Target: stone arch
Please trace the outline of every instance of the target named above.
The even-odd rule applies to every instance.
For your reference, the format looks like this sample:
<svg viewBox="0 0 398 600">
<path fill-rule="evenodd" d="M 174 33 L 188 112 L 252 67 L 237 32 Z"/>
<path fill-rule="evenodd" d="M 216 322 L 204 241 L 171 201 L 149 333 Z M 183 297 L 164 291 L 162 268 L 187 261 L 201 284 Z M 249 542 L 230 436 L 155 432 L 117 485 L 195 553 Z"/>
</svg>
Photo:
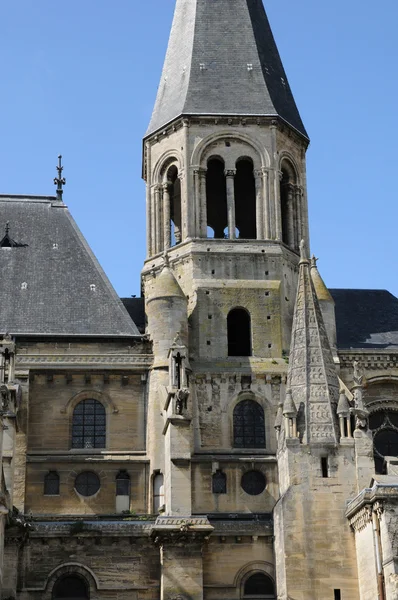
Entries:
<svg viewBox="0 0 398 600">
<path fill-rule="evenodd" d="M 283 167 L 287 169 L 292 180 L 295 184 L 300 184 L 299 170 L 298 170 L 295 159 L 288 151 L 282 151 L 279 156 L 279 170 L 282 171 Z"/>
<path fill-rule="evenodd" d="M 211 150 L 212 144 L 216 144 L 227 141 L 241 142 L 249 148 L 248 152 L 253 161 L 255 168 L 270 167 L 271 164 L 269 155 L 267 151 L 257 140 L 250 136 L 241 132 L 233 131 L 226 129 L 215 133 L 214 133 L 202 139 L 195 148 L 191 156 L 191 164 L 204 167 L 207 158 L 206 151 Z M 225 152 L 222 152 L 222 157 L 225 161 Z M 214 153 L 218 153 L 216 149 Z"/>
<path fill-rule="evenodd" d="M 298 253 L 301 235 L 301 224 L 302 220 L 301 209 L 301 204 L 299 195 L 298 178 L 298 173 L 294 161 L 285 153 L 280 160 L 280 171 L 281 175 L 280 184 L 280 204 L 282 237 L 282 241 L 293 250 Z"/>
<path fill-rule="evenodd" d="M 71 397 L 61 409 L 61 413 L 64 414 L 71 412 L 72 413 L 76 405 L 81 401 L 87 399 L 94 399 L 99 401 L 105 406 L 107 413 L 119 414 L 119 410 L 108 394 L 94 390 L 85 390 L 78 393 Z"/>
<path fill-rule="evenodd" d="M 253 561 L 243 566 L 236 574 L 234 580 L 234 587 L 239 590 L 239 598 L 243 597 L 243 592 L 244 586 L 246 582 L 249 577 L 256 573 L 263 573 L 269 577 L 272 581 L 274 585 L 274 588 L 276 588 L 275 579 L 275 567 L 273 564 L 266 561 Z"/>
<path fill-rule="evenodd" d="M 62 577 L 76 574 L 83 578 L 88 584 L 90 591 L 96 593 L 99 589 L 99 583 L 98 579 L 92 570 L 81 563 L 73 562 L 69 562 L 57 567 L 49 573 L 44 589 L 43 587 L 44 595 L 42 600 L 52 600 L 53 590 L 56 583 Z M 91 592 L 89 597 L 92 597 Z"/>
<path fill-rule="evenodd" d="M 155 184 L 160 184 L 165 182 L 165 175 L 170 166 L 175 165 L 180 173 L 183 169 L 183 160 L 180 152 L 176 149 L 171 149 L 160 156 L 153 169 L 152 179 L 151 181 L 152 185 Z"/>
</svg>

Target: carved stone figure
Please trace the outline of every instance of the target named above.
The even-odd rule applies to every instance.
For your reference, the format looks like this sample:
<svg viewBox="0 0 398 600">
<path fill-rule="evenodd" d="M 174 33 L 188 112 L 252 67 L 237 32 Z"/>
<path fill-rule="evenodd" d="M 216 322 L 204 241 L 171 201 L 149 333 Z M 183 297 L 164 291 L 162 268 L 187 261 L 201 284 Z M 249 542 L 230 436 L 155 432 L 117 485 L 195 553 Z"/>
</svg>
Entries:
<svg viewBox="0 0 398 600">
<path fill-rule="evenodd" d="M 187 388 L 177 389 L 175 396 L 176 401 L 175 404 L 175 408 L 176 412 L 178 415 L 182 415 L 185 409 L 186 411 L 187 409 L 187 403 L 189 395 L 189 391 Z"/>
</svg>

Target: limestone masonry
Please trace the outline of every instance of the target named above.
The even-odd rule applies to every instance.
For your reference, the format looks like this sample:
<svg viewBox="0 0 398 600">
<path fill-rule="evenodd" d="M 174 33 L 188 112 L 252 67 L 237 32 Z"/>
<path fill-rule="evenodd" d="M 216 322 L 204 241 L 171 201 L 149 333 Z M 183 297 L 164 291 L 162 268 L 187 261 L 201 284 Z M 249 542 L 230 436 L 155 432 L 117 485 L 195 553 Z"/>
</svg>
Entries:
<svg viewBox="0 0 398 600">
<path fill-rule="evenodd" d="M 310 253 L 306 175 L 308 136 L 299 114 L 261 0 L 217 0 L 217 15 L 214 19 L 214 0 L 176 0 L 174 21 L 152 118 L 144 142 L 143 171 L 146 184 L 147 255 L 142 272 L 142 298 L 119 299 L 62 201 L 62 167 L 59 163 L 56 196 L 0 196 L 0 226 L 5 228 L 0 244 L 0 441 L 2 472 L 0 495 L 0 574 L 1 600 L 398 600 L 398 299 L 381 290 L 328 290 Z"/>
</svg>

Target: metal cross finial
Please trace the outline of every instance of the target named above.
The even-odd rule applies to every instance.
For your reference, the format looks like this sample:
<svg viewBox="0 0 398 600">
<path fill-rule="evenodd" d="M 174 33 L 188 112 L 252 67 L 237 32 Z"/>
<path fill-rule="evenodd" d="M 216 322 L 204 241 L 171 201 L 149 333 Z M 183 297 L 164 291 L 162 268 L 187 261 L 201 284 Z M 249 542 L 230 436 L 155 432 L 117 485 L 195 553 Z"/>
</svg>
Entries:
<svg viewBox="0 0 398 600">
<path fill-rule="evenodd" d="M 66 180 L 62 175 L 63 168 L 62 163 L 62 155 L 58 155 L 58 164 L 56 168 L 58 172 L 58 177 L 54 178 L 54 184 L 57 185 L 56 196 L 57 194 L 57 201 L 58 199 L 61 203 L 62 201 L 63 189 L 63 185 L 67 184 L 66 183 Z"/>
</svg>

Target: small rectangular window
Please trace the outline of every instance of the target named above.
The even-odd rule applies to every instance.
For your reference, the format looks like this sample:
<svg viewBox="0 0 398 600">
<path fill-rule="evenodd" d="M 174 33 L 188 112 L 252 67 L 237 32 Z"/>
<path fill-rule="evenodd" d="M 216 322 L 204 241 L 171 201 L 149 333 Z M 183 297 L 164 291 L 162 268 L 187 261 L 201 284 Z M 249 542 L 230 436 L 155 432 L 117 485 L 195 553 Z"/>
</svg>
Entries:
<svg viewBox="0 0 398 600">
<path fill-rule="evenodd" d="M 342 599 L 341 594 L 341 590 L 339 589 L 335 589 L 334 592 L 334 600 L 340 600 Z"/>
<path fill-rule="evenodd" d="M 323 478 L 327 478 L 329 477 L 328 458 L 329 457 L 321 457 L 321 464 L 322 476 Z"/>
<path fill-rule="evenodd" d="M 227 493 L 227 489 L 226 476 L 221 470 L 217 470 L 213 475 L 212 482 L 212 493 L 215 494 L 225 494 Z"/>
</svg>

